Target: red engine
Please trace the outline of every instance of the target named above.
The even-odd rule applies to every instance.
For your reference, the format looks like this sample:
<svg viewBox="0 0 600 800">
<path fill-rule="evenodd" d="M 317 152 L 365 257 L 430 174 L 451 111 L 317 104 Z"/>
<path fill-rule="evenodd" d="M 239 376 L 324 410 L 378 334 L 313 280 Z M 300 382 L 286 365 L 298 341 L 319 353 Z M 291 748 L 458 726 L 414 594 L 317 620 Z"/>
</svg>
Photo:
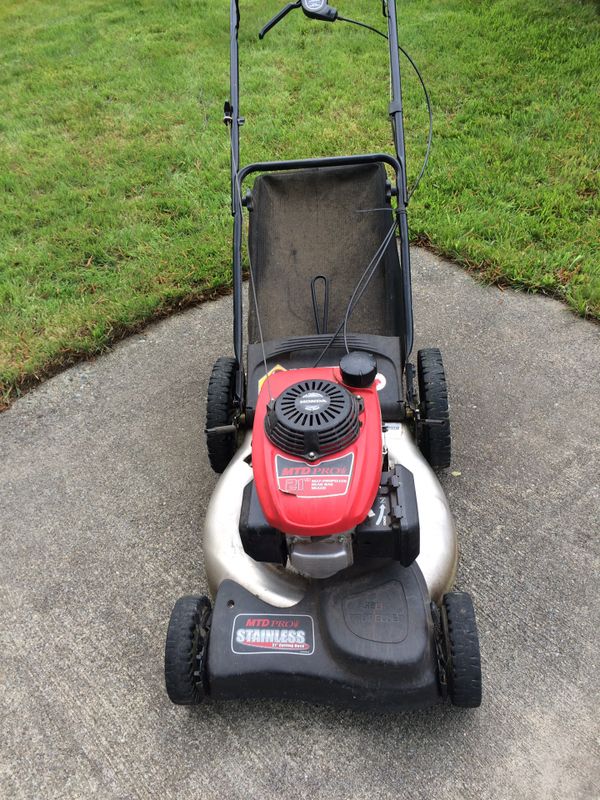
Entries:
<svg viewBox="0 0 600 800">
<path fill-rule="evenodd" d="M 382 427 L 380 406 L 375 384 L 363 389 L 344 385 L 339 368 L 326 367 L 275 372 L 263 385 L 258 399 L 253 430 L 252 454 L 256 491 L 266 519 L 271 526 L 287 534 L 302 536 L 327 536 L 348 531 L 365 520 L 376 497 L 382 471 Z"/>
</svg>

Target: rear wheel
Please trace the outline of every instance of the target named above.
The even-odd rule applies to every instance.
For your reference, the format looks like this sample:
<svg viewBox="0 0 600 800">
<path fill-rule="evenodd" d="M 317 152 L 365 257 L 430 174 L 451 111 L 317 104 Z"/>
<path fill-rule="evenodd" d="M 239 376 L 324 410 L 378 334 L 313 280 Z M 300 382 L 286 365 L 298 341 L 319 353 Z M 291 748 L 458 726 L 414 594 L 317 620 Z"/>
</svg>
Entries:
<svg viewBox="0 0 600 800">
<path fill-rule="evenodd" d="M 446 379 L 440 350 L 436 348 L 428 348 L 419 351 L 417 355 L 417 366 L 421 417 L 424 422 L 431 420 L 434 424 L 420 424 L 418 431 L 418 443 L 421 450 L 430 465 L 435 469 L 447 468 L 450 464 L 451 458 L 451 441 L 448 394 Z"/>
<path fill-rule="evenodd" d="M 177 601 L 172 612 L 168 629 L 165 650 L 165 679 L 167 694 L 173 703 L 181 705 L 195 705 L 202 701 L 208 690 L 206 660 L 211 612 L 210 600 L 204 596 L 184 596 Z"/>
<path fill-rule="evenodd" d="M 218 473 L 222 473 L 233 457 L 237 448 L 236 432 L 220 432 L 212 429 L 232 425 L 234 412 L 233 401 L 237 371 L 237 363 L 234 357 L 220 357 L 214 365 L 209 382 L 207 397 L 206 426 L 206 437 L 209 459 L 212 469 Z"/>
<path fill-rule="evenodd" d="M 446 677 L 449 697 L 455 706 L 471 708 L 477 707 L 481 704 L 482 692 L 482 681 L 479 642 L 474 609 L 470 596 L 463 592 L 450 592 L 444 596 L 441 611 L 441 616 L 446 658 Z"/>
</svg>

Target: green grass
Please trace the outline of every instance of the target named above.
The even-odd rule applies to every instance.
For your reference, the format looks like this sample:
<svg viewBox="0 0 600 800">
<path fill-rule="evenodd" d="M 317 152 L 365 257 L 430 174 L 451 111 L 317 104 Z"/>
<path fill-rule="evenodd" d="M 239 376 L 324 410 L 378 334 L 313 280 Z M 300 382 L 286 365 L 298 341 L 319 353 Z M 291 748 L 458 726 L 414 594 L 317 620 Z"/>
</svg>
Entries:
<svg viewBox="0 0 600 800">
<path fill-rule="evenodd" d="M 30 383 L 74 359 L 101 351 L 109 342 L 155 315 L 198 301 L 230 282 L 228 144 L 221 109 L 228 92 L 228 4 L 195 0 L 4 0 L 0 7 L 0 183 L 0 390 L 6 400 Z M 411 235 L 492 280 L 560 296 L 582 315 L 600 316 L 598 164 L 600 160 L 600 23 L 595 3 L 575 0 L 399 0 L 401 40 L 420 65 L 429 86 L 436 116 L 434 148 L 429 173 L 411 204 Z M 350 26 L 312 23 L 297 12 L 259 43 L 256 30 L 279 6 L 279 0 L 241 0 L 243 25 L 240 38 L 242 62 L 243 161 L 390 149 L 387 104 L 387 60 L 384 40 Z M 416 80 L 406 69 L 405 101 L 410 176 L 416 175 L 423 152 L 427 118 Z M 341 12 L 383 26 L 379 3 L 353 0 Z"/>
</svg>

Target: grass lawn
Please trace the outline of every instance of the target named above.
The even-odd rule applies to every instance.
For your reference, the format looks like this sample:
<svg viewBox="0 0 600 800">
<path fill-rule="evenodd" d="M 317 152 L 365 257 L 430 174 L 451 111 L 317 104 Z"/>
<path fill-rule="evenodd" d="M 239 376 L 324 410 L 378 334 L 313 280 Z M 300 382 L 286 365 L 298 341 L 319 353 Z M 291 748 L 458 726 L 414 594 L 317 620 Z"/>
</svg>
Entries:
<svg viewBox="0 0 600 800">
<path fill-rule="evenodd" d="M 0 365 L 0 392 L 5 401 L 32 382 L 73 359 L 101 351 L 113 339 L 159 313 L 195 302 L 230 282 L 228 143 L 221 110 L 228 93 L 228 3 L 194 0 L 4 0 L 0 6 Z M 401 41 L 422 68 L 435 106 L 435 141 L 429 172 L 411 204 L 411 235 L 495 281 L 559 295 L 581 314 L 600 317 L 600 246 L 598 165 L 600 161 L 600 18 L 593 0 L 399 0 Z M 242 37 L 242 161 L 391 149 L 387 116 L 387 58 L 384 40 L 351 26 L 313 23 L 296 12 L 260 43 L 255 33 L 284 0 L 242 0 Z M 426 115 L 416 78 L 405 69 L 409 172 L 413 178 L 420 167 L 426 132 Z M 379 2 L 353 0 L 339 12 L 383 27 Z"/>
</svg>

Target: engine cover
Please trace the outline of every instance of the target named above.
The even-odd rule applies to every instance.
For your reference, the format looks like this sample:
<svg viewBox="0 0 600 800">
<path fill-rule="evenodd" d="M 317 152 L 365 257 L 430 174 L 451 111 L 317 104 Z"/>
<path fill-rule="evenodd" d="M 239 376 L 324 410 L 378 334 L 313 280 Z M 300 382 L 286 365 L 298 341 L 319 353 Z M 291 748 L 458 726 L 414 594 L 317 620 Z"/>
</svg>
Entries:
<svg viewBox="0 0 600 800">
<path fill-rule="evenodd" d="M 366 388 L 355 388 L 344 385 L 337 366 L 276 372 L 263 384 L 258 399 L 253 429 L 252 458 L 256 491 L 265 517 L 270 525 L 286 534 L 301 536 L 328 536 L 349 531 L 365 520 L 376 497 L 382 470 L 382 426 L 380 406 L 375 384 Z"/>
</svg>

